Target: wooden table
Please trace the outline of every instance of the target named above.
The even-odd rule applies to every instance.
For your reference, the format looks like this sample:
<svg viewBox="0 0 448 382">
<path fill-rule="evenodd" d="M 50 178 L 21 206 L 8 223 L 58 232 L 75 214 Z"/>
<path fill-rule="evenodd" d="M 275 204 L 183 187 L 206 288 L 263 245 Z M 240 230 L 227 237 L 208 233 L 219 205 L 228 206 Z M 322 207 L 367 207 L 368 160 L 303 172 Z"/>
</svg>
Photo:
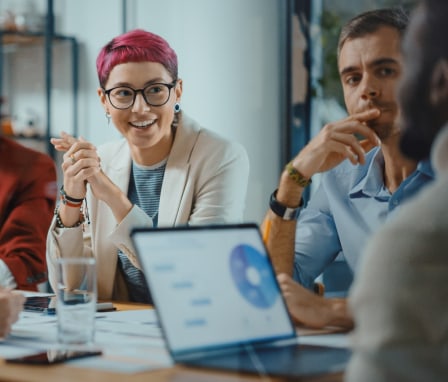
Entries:
<svg viewBox="0 0 448 382">
<path fill-rule="evenodd" d="M 61 364 L 49 366 L 19 365 L 6 363 L 3 359 L 0 359 L 0 381 L 21 382 L 103 382 L 177 382 L 236 382 L 267 381 L 261 377 L 253 375 L 196 369 L 187 367 L 179 366 L 153 371 L 148 371 L 132 374 L 115 373 L 102 370 L 87 369 Z M 302 379 L 294 379 L 295 381 L 330 382 L 343 382 L 343 377 L 342 373 L 337 373 L 321 376 L 309 377 Z M 122 310 L 147 309 L 147 305 L 128 303 L 113 302 L 118 311 Z M 279 382 L 285 380 L 280 378 L 268 378 L 272 382 Z"/>
</svg>

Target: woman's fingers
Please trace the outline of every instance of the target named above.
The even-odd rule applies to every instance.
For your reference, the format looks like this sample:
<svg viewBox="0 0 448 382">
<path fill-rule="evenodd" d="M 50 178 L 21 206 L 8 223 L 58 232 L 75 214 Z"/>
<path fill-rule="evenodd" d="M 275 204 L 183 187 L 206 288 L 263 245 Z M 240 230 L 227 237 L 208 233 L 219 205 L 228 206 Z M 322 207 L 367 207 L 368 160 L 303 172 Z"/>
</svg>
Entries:
<svg viewBox="0 0 448 382">
<path fill-rule="evenodd" d="M 67 151 L 79 140 L 75 138 L 69 134 L 65 132 L 61 132 L 61 134 L 60 138 L 51 138 L 50 141 L 53 145 L 57 151 L 63 151 L 61 152 Z"/>
</svg>

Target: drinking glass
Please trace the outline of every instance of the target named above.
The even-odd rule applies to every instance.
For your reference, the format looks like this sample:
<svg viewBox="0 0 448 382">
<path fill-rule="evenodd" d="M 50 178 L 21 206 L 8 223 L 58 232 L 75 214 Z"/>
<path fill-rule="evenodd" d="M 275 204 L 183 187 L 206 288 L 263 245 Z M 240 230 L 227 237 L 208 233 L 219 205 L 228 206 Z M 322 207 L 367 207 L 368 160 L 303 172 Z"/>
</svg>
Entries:
<svg viewBox="0 0 448 382">
<path fill-rule="evenodd" d="M 94 340 L 95 326 L 95 319 L 97 296 L 96 266 L 94 258 L 62 258 L 58 260 L 58 271 L 57 298 L 56 309 L 58 325 L 58 342 L 64 344 L 92 344 Z"/>
</svg>

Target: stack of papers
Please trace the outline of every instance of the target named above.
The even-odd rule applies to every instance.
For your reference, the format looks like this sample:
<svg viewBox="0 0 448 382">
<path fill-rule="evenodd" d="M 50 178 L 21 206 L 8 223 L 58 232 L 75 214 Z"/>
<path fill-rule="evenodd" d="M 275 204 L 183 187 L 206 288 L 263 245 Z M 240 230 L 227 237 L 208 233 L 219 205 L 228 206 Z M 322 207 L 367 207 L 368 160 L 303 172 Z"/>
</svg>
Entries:
<svg viewBox="0 0 448 382">
<path fill-rule="evenodd" d="M 96 314 L 96 323 L 95 344 L 76 348 L 80 349 L 102 349 L 103 356 L 86 358 L 69 361 L 70 366 L 88 368 L 102 369 L 115 372 L 133 373 L 161 368 L 171 367 L 173 363 L 169 354 L 166 349 L 154 309 L 100 313 Z M 13 327 L 12 334 L 0 343 L 0 357 L 7 358 L 29 355 L 41 351 L 62 348 L 57 342 L 57 316 L 31 312 L 22 312 L 19 320 Z"/>
</svg>

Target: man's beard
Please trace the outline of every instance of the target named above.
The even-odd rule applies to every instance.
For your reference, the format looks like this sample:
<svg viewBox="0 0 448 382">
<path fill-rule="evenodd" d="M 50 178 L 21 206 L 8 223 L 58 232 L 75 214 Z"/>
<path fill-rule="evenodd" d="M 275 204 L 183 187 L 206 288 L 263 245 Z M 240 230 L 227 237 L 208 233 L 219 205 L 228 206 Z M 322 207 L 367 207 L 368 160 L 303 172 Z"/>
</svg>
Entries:
<svg viewBox="0 0 448 382">
<path fill-rule="evenodd" d="M 373 130 L 380 140 L 383 141 L 395 133 L 396 130 L 398 130 L 394 123 L 395 122 L 390 122 L 386 123 L 375 120 L 371 121 L 366 122 L 366 124 L 369 128 Z"/>
</svg>

